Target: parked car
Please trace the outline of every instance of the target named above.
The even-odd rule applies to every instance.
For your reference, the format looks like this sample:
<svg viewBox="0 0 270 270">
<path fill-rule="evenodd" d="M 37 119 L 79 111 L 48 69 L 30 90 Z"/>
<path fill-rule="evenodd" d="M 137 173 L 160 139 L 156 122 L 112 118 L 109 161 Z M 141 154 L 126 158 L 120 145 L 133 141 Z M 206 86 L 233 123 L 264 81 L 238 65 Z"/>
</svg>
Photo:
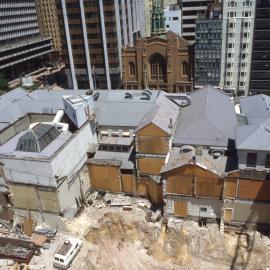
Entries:
<svg viewBox="0 0 270 270">
<path fill-rule="evenodd" d="M 64 241 L 64 242 L 59 249 L 55 252 L 53 261 L 53 265 L 57 268 L 63 269 L 67 269 L 70 265 L 79 252 L 83 244 L 83 241 L 79 239 L 73 238 L 68 238 L 68 239 Z"/>
</svg>

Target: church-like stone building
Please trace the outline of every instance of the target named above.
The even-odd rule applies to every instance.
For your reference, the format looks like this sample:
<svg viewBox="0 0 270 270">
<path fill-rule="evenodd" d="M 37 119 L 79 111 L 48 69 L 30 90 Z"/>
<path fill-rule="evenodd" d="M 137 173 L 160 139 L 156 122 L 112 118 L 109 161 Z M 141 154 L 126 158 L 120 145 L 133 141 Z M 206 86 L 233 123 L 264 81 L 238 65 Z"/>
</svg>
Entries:
<svg viewBox="0 0 270 270">
<path fill-rule="evenodd" d="M 137 39 L 134 47 L 128 47 L 122 50 L 122 87 L 125 89 L 143 89 L 147 88 L 154 89 L 161 89 L 170 92 L 188 92 L 192 90 L 191 71 L 190 47 L 188 41 L 187 41 L 173 32 L 165 32 L 165 24 L 164 17 L 163 0 L 155 0 L 154 3 L 152 17 L 152 36 L 150 37 Z"/>
</svg>

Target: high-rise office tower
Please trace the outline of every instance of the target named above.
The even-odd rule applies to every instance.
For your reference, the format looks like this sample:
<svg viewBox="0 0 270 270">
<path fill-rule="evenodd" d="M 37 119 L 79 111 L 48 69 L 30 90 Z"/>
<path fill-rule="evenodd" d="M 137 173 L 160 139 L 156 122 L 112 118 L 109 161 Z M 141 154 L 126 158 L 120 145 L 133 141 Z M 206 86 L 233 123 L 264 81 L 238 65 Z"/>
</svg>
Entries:
<svg viewBox="0 0 270 270">
<path fill-rule="evenodd" d="M 222 49 L 221 74 L 220 77 L 220 86 L 226 91 L 234 92 L 237 95 L 247 95 L 249 88 L 250 71 L 252 48 L 253 33 L 255 9 L 256 0 L 225 0 L 223 4 L 223 26 Z"/>
<path fill-rule="evenodd" d="M 68 80 L 68 87 L 76 89 L 79 88 L 89 88 L 114 89 L 120 87 L 122 63 L 121 62 L 121 50 L 129 45 L 133 46 L 134 40 L 143 26 L 143 22 L 140 18 L 143 14 L 143 1 L 129 0 L 57 0 L 57 4 L 59 15 L 59 23 L 61 31 L 63 50 L 63 59 L 66 63 L 66 73 Z"/>
<path fill-rule="evenodd" d="M 47 55 L 53 51 L 52 47 L 51 38 L 42 37 L 40 33 L 37 16 L 35 0 L 22 0 L 18 1 L 2 0 L 0 2 L 0 73 L 4 73 L 8 80 L 14 79 L 22 73 L 29 73 L 41 66 Z"/>
<path fill-rule="evenodd" d="M 270 94 L 270 0 L 257 0 L 257 3 L 255 15 L 255 21 L 253 37 L 253 48 L 251 65 L 250 84 L 250 93 L 261 93 Z"/>
<path fill-rule="evenodd" d="M 61 55 L 62 48 L 60 31 L 56 4 L 56 0 L 36 0 L 37 12 L 39 21 L 40 29 L 42 36 L 51 37 L 52 39 L 54 51 L 56 55 L 56 57 Z"/>
<path fill-rule="evenodd" d="M 212 3 L 215 1 L 213 0 L 179 0 L 182 11 L 182 36 L 187 40 L 193 42 L 195 41 L 195 24 L 199 14 L 204 14 L 207 8 L 208 4 Z"/>
<path fill-rule="evenodd" d="M 220 81 L 221 50 L 222 42 L 222 3 L 214 3 L 209 5 L 205 15 L 199 15 L 196 24 L 195 47 L 195 87 L 199 87 L 204 86 L 209 84 L 214 86 L 218 86 Z"/>
</svg>

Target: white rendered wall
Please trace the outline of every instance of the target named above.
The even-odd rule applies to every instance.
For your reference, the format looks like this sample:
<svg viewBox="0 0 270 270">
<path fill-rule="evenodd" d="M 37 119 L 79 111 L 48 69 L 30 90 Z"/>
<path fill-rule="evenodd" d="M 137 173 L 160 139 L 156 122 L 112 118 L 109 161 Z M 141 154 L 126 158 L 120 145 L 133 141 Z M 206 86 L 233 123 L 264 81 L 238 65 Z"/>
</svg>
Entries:
<svg viewBox="0 0 270 270">
<path fill-rule="evenodd" d="M 181 36 L 182 34 L 181 16 L 181 10 L 169 10 L 169 6 L 168 6 L 164 9 L 165 23 L 165 27 L 167 31 L 172 31 L 177 34 Z M 173 19 L 175 18 L 178 18 L 178 20 Z"/>
</svg>

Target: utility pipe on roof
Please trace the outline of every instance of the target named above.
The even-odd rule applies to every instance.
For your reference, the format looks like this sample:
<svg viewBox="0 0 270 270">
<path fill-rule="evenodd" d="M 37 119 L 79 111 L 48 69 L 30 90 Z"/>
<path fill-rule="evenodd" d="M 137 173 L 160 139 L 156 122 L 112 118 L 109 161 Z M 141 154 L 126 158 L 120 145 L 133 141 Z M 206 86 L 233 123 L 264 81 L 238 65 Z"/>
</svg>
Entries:
<svg viewBox="0 0 270 270">
<path fill-rule="evenodd" d="M 65 123 L 62 123 L 60 122 L 62 118 L 64 115 L 64 110 L 58 110 L 57 113 L 54 118 L 52 122 L 38 122 L 30 124 L 29 128 L 32 129 L 37 125 L 41 123 L 44 124 L 50 124 L 61 128 L 62 132 L 67 132 L 69 129 L 69 124 Z"/>
</svg>

